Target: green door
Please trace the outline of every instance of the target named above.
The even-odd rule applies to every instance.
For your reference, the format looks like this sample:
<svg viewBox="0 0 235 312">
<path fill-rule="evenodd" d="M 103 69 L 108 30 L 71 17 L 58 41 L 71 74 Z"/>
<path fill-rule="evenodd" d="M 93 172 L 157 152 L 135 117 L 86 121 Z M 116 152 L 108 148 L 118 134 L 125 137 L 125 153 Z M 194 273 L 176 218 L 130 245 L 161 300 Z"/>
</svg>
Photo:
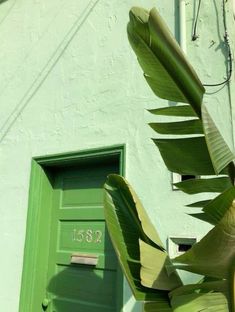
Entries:
<svg viewBox="0 0 235 312">
<path fill-rule="evenodd" d="M 111 242 L 106 229 L 103 208 L 103 192 L 102 188 L 107 175 L 114 172 L 119 172 L 118 164 L 114 163 L 98 163 L 96 164 L 87 164 L 77 167 L 66 167 L 54 170 L 53 175 L 53 190 L 51 210 L 51 230 L 49 246 L 49 257 L 47 277 L 47 285 L 45 291 L 45 298 L 42 304 L 42 311 L 57 312 L 116 312 L 121 311 L 122 299 L 122 280 L 117 261 Z"/>
</svg>

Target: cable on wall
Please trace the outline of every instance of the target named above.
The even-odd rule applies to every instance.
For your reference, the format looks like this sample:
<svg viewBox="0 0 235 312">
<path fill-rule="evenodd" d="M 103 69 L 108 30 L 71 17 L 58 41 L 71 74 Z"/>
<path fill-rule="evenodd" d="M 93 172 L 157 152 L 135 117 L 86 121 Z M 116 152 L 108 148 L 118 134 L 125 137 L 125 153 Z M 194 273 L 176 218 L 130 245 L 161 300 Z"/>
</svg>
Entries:
<svg viewBox="0 0 235 312">
<path fill-rule="evenodd" d="M 226 80 L 223 81 L 219 83 L 211 84 L 203 84 L 203 86 L 210 87 L 220 86 L 225 84 L 229 82 L 230 81 L 233 69 L 232 60 L 232 54 L 231 50 L 229 37 L 227 29 L 226 15 L 225 4 L 228 1 L 226 0 L 222 0 L 223 11 L 223 15 L 224 35 L 224 41 L 226 46 L 228 57 L 228 69 L 227 76 Z M 201 6 L 201 0 L 199 0 L 196 17 L 195 20 L 193 28 L 192 41 L 193 41 L 197 40 L 199 36 L 197 33 L 197 26 L 199 15 L 200 10 Z"/>
<path fill-rule="evenodd" d="M 193 28 L 192 41 L 198 40 L 196 39 L 200 36 L 197 35 L 197 26 L 199 14 L 200 9 L 201 5 L 201 0 L 199 0 L 197 11 L 197 12 Z"/>
</svg>

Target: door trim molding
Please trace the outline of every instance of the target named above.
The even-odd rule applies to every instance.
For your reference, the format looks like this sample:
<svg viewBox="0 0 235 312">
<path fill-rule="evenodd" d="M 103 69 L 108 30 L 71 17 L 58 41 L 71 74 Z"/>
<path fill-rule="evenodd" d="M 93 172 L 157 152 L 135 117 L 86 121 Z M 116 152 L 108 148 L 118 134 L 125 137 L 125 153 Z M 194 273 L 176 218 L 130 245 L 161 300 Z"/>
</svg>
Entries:
<svg viewBox="0 0 235 312">
<path fill-rule="evenodd" d="M 51 202 L 52 192 L 50 170 L 57 167 L 68 165 L 73 165 L 91 162 L 113 158 L 119 161 L 120 174 L 125 176 L 125 145 L 112 146 L 98 149 L 85 150 L 76 152 L 36 157 L 32 159 L 28 206 L 28 210 L 26 228 L 26 234 L 24 251 L 23 268 L 21 282 L 21 288 L 19 308 L 19 312 L 31 311 L 40 312 L 43 310 L 36 310 L 36 306 L 41 306 L 36 304 L 35 294 L 37 294 L 38 299 L 41 303 L 45 295 L 42 291 L 45 287 L 47 270 L 46 270 L 49 247 L 49 241 L 48 236 L 50 232 L 50 216 L 51 209 L 50 204 L 45 208 L 44 201 Z M 42 223 L 43 225 L 43 233 L 42 230 Z"/>
</svg>

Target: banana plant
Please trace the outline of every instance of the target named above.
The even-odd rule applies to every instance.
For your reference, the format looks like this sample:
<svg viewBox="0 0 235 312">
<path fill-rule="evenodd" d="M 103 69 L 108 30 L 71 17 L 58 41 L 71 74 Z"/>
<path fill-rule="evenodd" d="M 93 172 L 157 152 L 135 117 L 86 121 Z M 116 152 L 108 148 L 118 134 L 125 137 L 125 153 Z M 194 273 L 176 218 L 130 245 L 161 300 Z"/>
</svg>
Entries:
<svg viewBox="0 0 235 312">
<path fill-rule="evenodd" d="M 145 79 L 156 96 L 171 101 L 181 103 L 175 106 L 159 107 L 149 112 L 157 116 L 162 115 L 171 117 L 169 122 L 156 122 L 149 124 L 158 134 L 165 134 L 164 138 L 153 139 L 160 152 L 168 170 L 184 175 L 195 175 L 196 179 L 187 180 L 176 184 L 179 189 L 188 194 L 214 192 L 219 194 L 213 199 L 206 198 L 202 201 L 190 204 L 189 206 L 200 208 L 200 212 L 192 215 L 195 217 L 210 223 L 214 226 L 203 238 L 182 255 L 174 259 L 170 259 L 156 231 L 133 189 L 123 177 L 116 175 L 110 175 L 105 184 L 105 215 L 108 229 L 121 266 L 136 299 L 143 302 L 144 311 L 175 312 L 228 312 L 235 312 L 234 291 L 235 239 L 235 189 L 234 185 L 235 173 L 234 161 L 235 157 L 234 151 L 230 149 L 210 115 L 206 106 L 203 102 L 203 97 L 205 90 L 197 75 L 156 9 L 148 11 L 144 9 L 135 7 L 130 10 L 130 20 L 127 27 L 129 41 L 136 55 L 144 74 Z M 198 284 L 184 285 L 181 281 L 176 269 L 180 269 L 203 275 L 202 280 Z"/>
</svg>

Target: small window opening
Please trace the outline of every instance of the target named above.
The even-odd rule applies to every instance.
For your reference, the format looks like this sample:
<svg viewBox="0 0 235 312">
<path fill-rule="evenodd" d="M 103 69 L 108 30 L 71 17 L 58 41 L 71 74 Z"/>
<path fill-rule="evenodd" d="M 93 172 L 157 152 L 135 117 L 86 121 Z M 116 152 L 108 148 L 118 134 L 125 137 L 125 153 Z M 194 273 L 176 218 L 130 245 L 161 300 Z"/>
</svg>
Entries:
<svg viewBox="0 0 235 312">
<path fill-rule="evenodd" d="M 185 181 L 191 179 L 196 179 L 196 176 L 194 175 L 181 175 L 181 181 Z"/>
<path fill-rule="evenodd" d="M 178 251 L 181 252 L 185 252 L 189 250 L 192 246 L 192 244 L 179 244 L 178 247 Z"/>
<path fill-rule="evenodd" d="M 192 175 L 181 175 L 177 173 L 172 173 L 172 189 L 175 190 L 179 190 L 174 184 L 185 181 L 190 179 L 194 179 L 198 178 L 198 176 Z"/>
<path fill-rule="evenodd" d="M 190 249 L 197 241 L 196 237 L 183 237 L 172 236 L 168 237 L 167 246 L 168 244 L 168 251 L 170 258 L 173 258 L 182 254 Z"/>
</svg>

